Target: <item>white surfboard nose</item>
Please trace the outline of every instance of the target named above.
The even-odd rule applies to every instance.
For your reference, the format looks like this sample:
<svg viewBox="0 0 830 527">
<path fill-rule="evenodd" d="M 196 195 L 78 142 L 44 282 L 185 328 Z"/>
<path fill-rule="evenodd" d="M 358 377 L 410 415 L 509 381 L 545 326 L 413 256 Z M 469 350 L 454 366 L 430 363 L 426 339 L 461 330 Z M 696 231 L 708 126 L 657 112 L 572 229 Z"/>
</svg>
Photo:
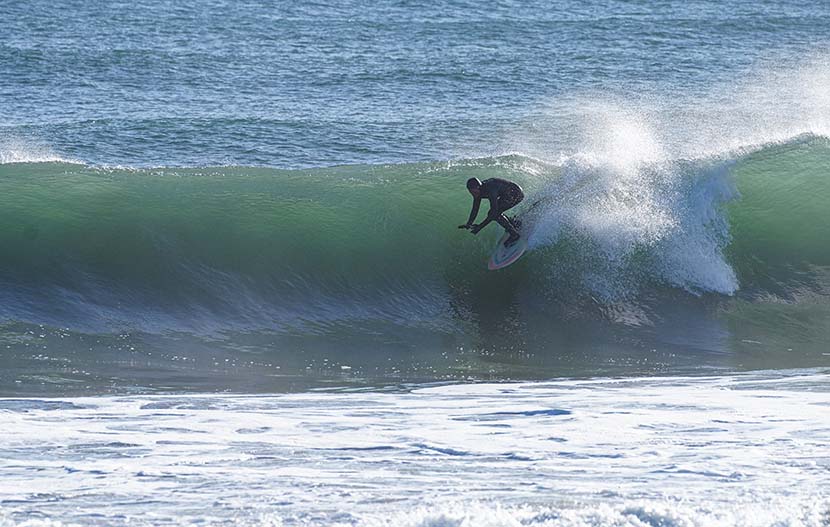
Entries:
<svg viewBox="0 0 830 527">
<path fill-rule="evenodd" d="M 527 237 L 524 235 L 513 244 L 508 247 L 504 245 L 509 236 L 509 233 L 505 233 L 500 239 L 488 263 L 488 269 L 493 270 L 500 269 L 509 265 L 515 262 L 523 255 L 527 248 Z"/>
</svg>

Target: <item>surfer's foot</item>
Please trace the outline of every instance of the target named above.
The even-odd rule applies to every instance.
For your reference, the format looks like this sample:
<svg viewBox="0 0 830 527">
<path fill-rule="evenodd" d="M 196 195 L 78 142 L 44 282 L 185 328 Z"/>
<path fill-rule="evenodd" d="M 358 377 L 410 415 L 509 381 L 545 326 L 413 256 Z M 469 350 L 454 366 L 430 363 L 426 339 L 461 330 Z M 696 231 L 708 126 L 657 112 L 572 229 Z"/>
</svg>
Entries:
<svg viewBox="0 0 830 527">
<path fill-rule="evenodd" d="M 512 233 L 505 242 L 504 245 L 505 247 L 509 247 L 516 243 L 520 238 L 520 235 L 516 233 Z"/>
</svg>

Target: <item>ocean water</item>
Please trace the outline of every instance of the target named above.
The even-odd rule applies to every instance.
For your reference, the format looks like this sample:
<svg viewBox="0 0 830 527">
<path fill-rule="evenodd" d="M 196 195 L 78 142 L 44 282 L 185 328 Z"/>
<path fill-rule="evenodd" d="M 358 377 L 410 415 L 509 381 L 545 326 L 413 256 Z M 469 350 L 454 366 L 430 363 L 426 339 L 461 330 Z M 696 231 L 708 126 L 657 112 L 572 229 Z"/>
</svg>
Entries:
<svg viewBox="0 0 830 527">
<path fill-rule="evenodd" d="M 830 4 L 823 2 L 380 2 L 300 3 L 31 1 L 0 5 L 0 525 L 359 525 L 466 526 L 569 525 L 830 525 L 828 474 L 830 335 Z M 465 179 L 510 178 L 525 188 L 530 252 L 499 273 L 485 270 L 500 231 L 492 225 L 475 238 L 456 228 L 470 213 Z"/>
</svg>

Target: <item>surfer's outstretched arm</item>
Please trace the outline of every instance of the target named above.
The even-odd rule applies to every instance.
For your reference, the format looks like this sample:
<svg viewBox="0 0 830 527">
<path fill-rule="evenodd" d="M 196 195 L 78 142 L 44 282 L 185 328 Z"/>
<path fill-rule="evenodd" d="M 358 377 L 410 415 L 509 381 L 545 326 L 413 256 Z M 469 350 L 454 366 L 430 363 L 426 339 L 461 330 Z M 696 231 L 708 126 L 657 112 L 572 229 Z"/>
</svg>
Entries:
<svg viewBox="0 0 830 527">
<path fill-rule="evenodd" d="M 491 222 L 498 219 L 501 214 L 499 207 L 499 194 L 498 189 L 494 186 L 489 189 L 488 194 L 484 197 L 488 199 L 490 203 L 490 209 L 486 218 L 482 223 L 475 225 L 470 229 L 473 234 L 476 234 Z M 476 207 L 474 212 L 478 212 L 478 208 Z M 477 203 L 478 205 L 480 202 L 480 198 Z"/>
<path fill-rule="evenodd" d="M 475 225 L 471 228 L 471 232 L 475 234 L 488 225 L 491 221 L 499 221 L 499 217 L 502 216 L 498 211 L 498 208 L 495 206 L 491 206 L 490 212 L 484 221 L 477 225 Z"/>
<path fill-rule="evenodd" d="M 481 197 L 474 197 L 472 209 L 468 220 L 466 224 L 458 227 L 461 228 L 468 228 L 472 225 L 476 218 L 479 212 L 481 201 Z"/>
</svg>

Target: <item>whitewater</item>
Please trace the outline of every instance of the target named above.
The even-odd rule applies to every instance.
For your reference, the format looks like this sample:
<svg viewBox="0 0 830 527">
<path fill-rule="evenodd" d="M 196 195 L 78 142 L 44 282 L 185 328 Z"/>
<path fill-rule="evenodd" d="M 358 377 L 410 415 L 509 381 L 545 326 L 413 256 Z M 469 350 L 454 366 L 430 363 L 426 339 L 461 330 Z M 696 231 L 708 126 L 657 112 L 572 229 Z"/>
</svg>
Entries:
<svg viewBox="0 0 830 527">
<path fill-rule="evenodd" d="M 536 383 L 423 386 L 391 391 L 331 391 L 284 395 L 184 395 L 0 400 L 4 424 L 0 437 L 2 475 L 0 522 L 4 525 L 180 525 L 541 526 L 617 526 L 766 525 L 825 526 L 830 518 L 827 410 L 830 405 L 827 370 L 695 377 L 564 380 Z"/>
</svg>

